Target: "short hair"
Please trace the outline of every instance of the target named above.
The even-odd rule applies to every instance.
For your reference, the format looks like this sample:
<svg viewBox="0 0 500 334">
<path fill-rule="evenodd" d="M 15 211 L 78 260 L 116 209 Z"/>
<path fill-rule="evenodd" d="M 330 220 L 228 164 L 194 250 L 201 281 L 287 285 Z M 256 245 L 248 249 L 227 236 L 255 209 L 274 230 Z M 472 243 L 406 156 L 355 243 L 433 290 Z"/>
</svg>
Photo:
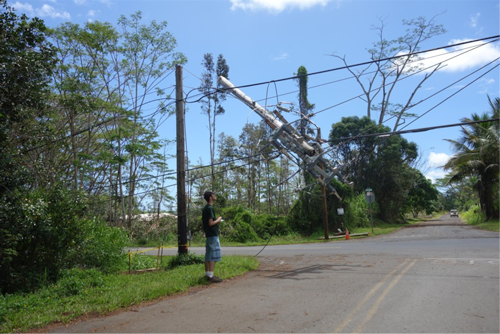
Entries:
<svg viewBox="0 0 500 334">
<path fill-rule="evenodd" d="M 205 191 L 204 196 L 203 196 L 206 201 L 208 202 L 213 193 L 212 191 Z"/>
</svg>

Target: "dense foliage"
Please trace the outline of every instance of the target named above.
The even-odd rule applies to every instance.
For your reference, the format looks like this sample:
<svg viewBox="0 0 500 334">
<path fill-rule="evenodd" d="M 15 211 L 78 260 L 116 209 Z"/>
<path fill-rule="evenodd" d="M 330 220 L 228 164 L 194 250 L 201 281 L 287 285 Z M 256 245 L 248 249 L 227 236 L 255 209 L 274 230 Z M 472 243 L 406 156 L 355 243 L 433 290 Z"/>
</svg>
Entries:
<svg viewBox="0 0 500 334">
<path fill-rule="evenodd" d="M 342 164 L 342 173 L 350 181 L 354 182 L 354 193 L 364 193 L 366 188 L 372 188 L 377 197 L 377 202 L 379 206 L 379 218 L 388 222 L 402 221 L 402 215 L 408 193 L 417 181 L 418 175 L 411 166 L 418 156 L 417 145 L 397 135 L 381 138 L 372 134 L 390 132 L 389 128 L 382 125 L 378 125 L 366 116 L 361 118 L 356 117 L 343 117 L 341 122 L 333 124 L 329 137 L 331 144 L 335 146 L 338 157 Z"/>
<path fill-rule="evenodd" d="M 500 126 L 498 120 L 500 116 L 500 97 L 493 100 L 489 99 L 491 110 L 480 115 L 474 113 L 471 118 L 463 118 L 461 122 L 482 121 L 488 121 L 484 122 L 463 126 L 461 132 L 462 136 L 457 140 L 448 139 L 456 153 L 448 162 L 444 167 L 447 170 L 451 171 L 448 183 L 452 184 L 460 182 L 467 178 L 475 177 L 476 182 L 475 186 L 480 202 L 481 210 L 485 215 L 487 219 L 491 219 L 499 217 L 500 213 L 498 198 L 499 184 L 500 136 Z"/>
</svg>

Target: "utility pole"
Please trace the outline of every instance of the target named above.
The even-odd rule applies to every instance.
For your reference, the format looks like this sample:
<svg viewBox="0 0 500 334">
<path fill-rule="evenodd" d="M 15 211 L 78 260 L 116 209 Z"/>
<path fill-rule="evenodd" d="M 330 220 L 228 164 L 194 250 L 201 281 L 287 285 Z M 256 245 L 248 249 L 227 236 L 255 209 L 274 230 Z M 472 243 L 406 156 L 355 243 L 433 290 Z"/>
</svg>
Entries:
<svg viewBox="0 0 500 334">
<path fill-rule="evenodd" d="M 187 254 L 187 217 L 185 183 L 185 162 L 184 115 L 183 81 L 182 67 L 178 65 L 176 67 L 176 132 L 177 154 L 177 211 L 178 233 L 178 254 Z"/>
<path fill-rule="evenodd" d="M 264 108 L 247 96 L 224 77 L 220 76 L 219 83 L 231 94 L 250 108 L 257 114 L 262 117 L 266 124 L 270 126 L 273 131 L 268 141 L 282 153 L 287 156 L 290 160 L 294 160 L 290 153 L 296 154 L 305 164 L 305 169 L 317 182 L 326 186 L 331 194 L 335 195 L 341 200 L 339 195 L 330 183 L 334 176 L 338 174 L 339 168 L 334 166 L 323 158 L 324 151 L 321 146 L 321 141 L 317 140 L 310 144 L 287 122 L 280 116 L 275 117 Z M 319 167 L 318 164 L 322 164 L 323 168 Z"/>
<path fill-rule="evenodd" d="M 324 183 L 321 183 L 322 195 L 323 216 L 324 228 L 324 234 L 325 240 L 329 240 L 328 220 L 327 200 L 326 187 Z M 317 137 L 321 139 L 321 130 L 319 127 L 317 131 L 318 131 Z M 324 166 L 323 163 L 320 163 L 320 168 L 324 170 Z"/>
</svg>

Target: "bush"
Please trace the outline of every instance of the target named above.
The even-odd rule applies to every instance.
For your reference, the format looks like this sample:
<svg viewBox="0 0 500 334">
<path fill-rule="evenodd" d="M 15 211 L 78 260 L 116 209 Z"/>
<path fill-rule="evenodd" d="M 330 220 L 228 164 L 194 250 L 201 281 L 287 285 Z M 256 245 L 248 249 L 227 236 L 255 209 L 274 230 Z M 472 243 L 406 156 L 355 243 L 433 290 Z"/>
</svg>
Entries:
<svg viewBox="0 0 500 334">
<path fill-rule="evenodd" d="M 68 257 L 68 268 L 76 266 L 84 268 L 96 268 L 105 272 L 113 272 L 118 270 L 122 261 L 123 250 L 129 240 L 125 230 L 121 228 L 107 226 L 105 222 L 93 218 L 89 220 L 83 220 L 81 226 L 82 240 L 77 244 L 73 245 Z"/>
<path fill-rule="evenodd" d="M 284 236 L 292 233 L 292 230 L 288 224 L 285 216 L 278 217 L 273 215 L 267 214 L 261 215 L 254 215 L 252 219 L 252 224 L 253 228 L 258 236 L 263 239 L 267 239 L 273 235 L 280 236 Z"/>
<path fill-rule="evenodd" d="M 323 229 L 324 224 L 323 213 L 323 197 L 321 187 L 316 184 L 309 192 L 301 191 L 298 198 L 293 204 L 287 217 L 287 222 L 291 229 L 303 235 L 310 235 L 319 229 Z M 352 222 L 349 218 L 348 205 L 353 196 L 353 192 L 349 185 L 342 183 L 335 179 L 332 179 L 331 184 L 337 191 L 342 200 L 339 200 L 335 195 L 327 193 L 326 197 L 328 213 L 328 222 L 329 230 L 336 230 L 341 227 L 343 222 L 346 225 Z M 337 208 L 345 208 L 345 216 L 338 216 L 337 212 Z M 308 174 L 306 183 L 313 183 L 314 180 Z"/>
<path fill-rule="evenodd" d="M 478 224 L 485 221 L 485 217 L 484 213 L 481 212 L 481 209 L 479 205 L 473 205 L 465 212 L 460 214 L 461 218 L 470 224 Z"/>
<path fill-rule="evenodd" d="M 53 287 L 57 295 L 62 297 L 76 295 L 82 293 L 87 289 L 103 286 L 105 281 L 103 274 L 99 271 L 95 269 L 90 269 L 84 270 L 76 268 L 74 268 L 63 271 L 61 277 Z"/>
<path fill-rule="evenodd" d="M 51 188 L 16 194 L 15 201 L 8 201 L 0 203 L 0 245 L 7 245 L 0 248 L 0 254 L 2 258 L 0 262 L 0 289 L 2 293 L 9 293 L 21 291 L 32 291 L 47 283 L 56 281 L 64 270 L 75 267 L 103 269 L 105 271 L 116 269 L 120 261 L 120 256 L 127 240 L 125 232 L 121 229 L 108 227 L 105 223 L 94 219 L 85 219 L 81 218 L 86 208 L 83 194 L 69 190 L 61 185 L 55 185 Z"/>
<path fill-rule="evenodd" d="M 156 241 L 163 242 L 167 243 L 172 240 L 172 236 L 175 236 L 176 240 L 177 230 L 177 218 L 173 217 L 162 217 L 160 218 L 155 218 L 149 221 L 133 220 L 130 230 L 130 235 L 131 239 L 136 240 L 139 245 L 146 245 L 150 241 Z"/>
<path fill-rule="evenodd" d="M 370 222 L 369 205 L 366 201 L 364 194 L 360 194 L 353 197 L 349 203 L 347 210 L 345 210 L 346 220 L 346 225 L 348 229 L 353 229 L 359 227 L 370 227 Z M 375 216 L 378 208 L 377 203 L 372 203 L 373 216 Z"/>
<path fill-rule="evenodd" d="M 55 185 L 49 189 L 21 192 L 16 193 L 14 200 L 4 202 L 0 207 L 0 220 L 2 224 L 0 238 L 0 244 L 7 244 L 9 257 L 1 259 L 0 270 L 2 274 L 0 280 L 0 289 L 2 293 L 19 291 L 29 291 L 37 288 L 47 281 L 55 281 L 61 269 L 69 267 L 68 258 L 68 253 L 72 247 L 81 243 L 85 237 L 82 231 L 82 222 L 79 218 L 85 208 L 81 193 L 73 192 L 60 185 Z M 0 253 L 6 253 L 1 249 Z"/>
<path fill-rule="evenodd" d="M 182 266 L 197 264 L 204 264 L 205 260 L 203 255 L 197 255 L 193 253 L 188 253 L 186 254 L 180 254 L 171 258 L 168 263 L 167 265 L 167 269 L 173 269 L 177 267 Z"/>
</svg>

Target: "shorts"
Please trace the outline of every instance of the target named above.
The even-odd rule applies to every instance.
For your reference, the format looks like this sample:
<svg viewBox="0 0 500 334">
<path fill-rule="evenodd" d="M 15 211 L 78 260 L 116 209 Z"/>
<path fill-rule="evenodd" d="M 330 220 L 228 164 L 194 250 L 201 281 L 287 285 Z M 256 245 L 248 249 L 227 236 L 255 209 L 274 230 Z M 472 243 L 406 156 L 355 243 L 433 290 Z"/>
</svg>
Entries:
<svg viewBox="0 0 500 334">
<path fill-rule="evenodd" d="M 221 249 L 220 245 L 219 238 L 218 236 L 214 236 L 212 237 L 208 237 L 206 240 L 206 248 L 205 261 L 208 262 L 208 261 L 219 262 L 221 261 Z"/>
</svg>

